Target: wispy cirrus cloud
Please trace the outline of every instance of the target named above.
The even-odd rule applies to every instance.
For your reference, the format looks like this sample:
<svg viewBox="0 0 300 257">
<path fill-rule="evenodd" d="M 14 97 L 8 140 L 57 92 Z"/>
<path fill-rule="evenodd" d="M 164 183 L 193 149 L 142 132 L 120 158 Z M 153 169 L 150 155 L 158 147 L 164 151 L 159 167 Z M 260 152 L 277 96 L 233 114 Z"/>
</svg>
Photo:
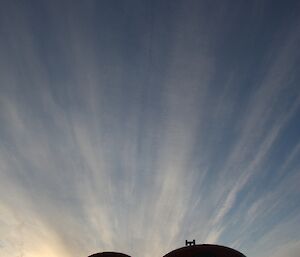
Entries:
<svg viewBox="0 0 300 257">
<path fill-rule="evenodd" d="M 225 244 L 237 248 L 249 256 L 267 256 L 284 253 L 292 257 L 298 247 L 299 195 L 299 136 L 297 132 L 299 111 L 298 67 L 299 23 L 296 18 L 289 19 L 289 30 L 284 24 L 276 30 L 268 30 L 270 21 L 275 19 L 267 13 L 269 3 L 251 5 L 251 14 L 244 16 L 248 4 L 233 6 L 227 1 L 214 7 L 204 2 L 126 3 L 111 4 L 92 1 L 85 3 L 41 3 L 34 6 L 32 2 L 16 5 L 12 3 L 3 5 L 0 50 L 5 58 L 1 59 L 0 136 L 0 194 L 0 253 L 4 256 L 84 256 L 99 251 L 116 250 L 135 256 L 160 256 L 182 245 L 185 239 L 196 238 L 197 242 Z M 256 31 L 260 26 L 264 36 Z M 248 31 L 249 41 L 243 39 Z"/>
</svg>

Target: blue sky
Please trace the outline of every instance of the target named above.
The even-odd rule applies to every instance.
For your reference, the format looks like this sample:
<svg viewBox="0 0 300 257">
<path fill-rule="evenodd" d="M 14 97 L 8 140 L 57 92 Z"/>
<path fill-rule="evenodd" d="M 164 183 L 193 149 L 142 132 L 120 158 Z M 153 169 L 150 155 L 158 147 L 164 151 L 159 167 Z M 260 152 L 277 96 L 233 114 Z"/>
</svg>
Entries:
<svg viewBox="0 0 300 257">
<path fill-rule="evenodd" d="M 235 0 L 211 1 L 121 1 L 3 0 L 0 7 L 0 244 L 0 256 L 5 257 L 82 257 L 101 251 L 120 251 L 136 257 L 160 257 L 174 249 L 183 246 L 186 239 L 196 239 L 196 243 L 215 243 L 235 248 L 249 257 L 298 257 L 300 250 L 300 77 L 300 1 L 241 1 Z"/>
</svg>

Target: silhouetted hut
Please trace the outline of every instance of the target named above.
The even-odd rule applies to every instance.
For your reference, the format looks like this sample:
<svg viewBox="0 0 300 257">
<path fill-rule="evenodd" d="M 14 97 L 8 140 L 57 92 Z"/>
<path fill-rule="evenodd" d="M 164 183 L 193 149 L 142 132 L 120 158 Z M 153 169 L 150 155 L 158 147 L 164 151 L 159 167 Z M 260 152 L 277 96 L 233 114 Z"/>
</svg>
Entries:
<svg viewBox="0 0 300 257">
<path fill-rule="evenodd" d="M 228 247 L 217 245 L 203 244 L 201 245 L 195 245 L 183 247 L 172 251 L 165 255 L 163 256 L 166 257 L 246 257 L 246 256 L 236 250 L 233 249 Z"/>
<path fill-rule="evenodd" d="M 122 253 L 116 252 L 100 252 L 102 253 L 98 253 L 88 256 L 91 257 L 129 257 L 131 256 Z"/>
</svg>

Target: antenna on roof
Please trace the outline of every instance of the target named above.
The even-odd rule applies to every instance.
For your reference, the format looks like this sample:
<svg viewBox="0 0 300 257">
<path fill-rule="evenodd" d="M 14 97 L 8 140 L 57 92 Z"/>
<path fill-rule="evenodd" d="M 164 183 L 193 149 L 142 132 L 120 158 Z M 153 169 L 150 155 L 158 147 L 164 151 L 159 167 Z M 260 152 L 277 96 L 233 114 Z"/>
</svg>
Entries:
<svg viewBox="0 0 300 257">
<path fill-rule="evenodd" d="M 186 246 L 191 246 L 196 245 L 195 240 L 194 238 L 192 241 L 190 241 L 186 240 L 185 243 Z"/>
</svg>

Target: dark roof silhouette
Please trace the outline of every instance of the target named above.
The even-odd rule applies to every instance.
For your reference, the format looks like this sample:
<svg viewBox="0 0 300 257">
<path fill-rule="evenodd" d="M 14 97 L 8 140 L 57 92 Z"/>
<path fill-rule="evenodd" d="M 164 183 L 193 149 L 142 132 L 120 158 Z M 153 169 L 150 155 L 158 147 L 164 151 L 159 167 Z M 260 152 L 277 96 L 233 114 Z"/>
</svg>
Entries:
<svg viewBox="0 0 300 257">
<path fill-rule="evenodd" d="M 247 257 L 238 251 L 231 248 L 219 245 L 206 244 L 203 244 L 199 245 L 195 245 L 183 247 L 172 251 L 162 257 Z M 88 256 L 89 257 L 130 257 L 130 256 L 122 253 L 116 252 L 100 252 L 102 253 L 98 253 Z"/>
<path fill-rule="evenodd" d="M 203 244 L 201 245 L 196 245 L 183 247 L 172 251 L 165 255 L 163 256 L 166 257 L 246 257 L 246 256 L 236 250 L 233 249 L 228 247 L 217 245 Z"/>
<path fill-rule="evenodd" d="M 100 252 L 102 253 L 98 253 L 88 256 L 91 257 L 129 257 L 131 256 L 122 253 L 116 252 Z"/>
</svg>

